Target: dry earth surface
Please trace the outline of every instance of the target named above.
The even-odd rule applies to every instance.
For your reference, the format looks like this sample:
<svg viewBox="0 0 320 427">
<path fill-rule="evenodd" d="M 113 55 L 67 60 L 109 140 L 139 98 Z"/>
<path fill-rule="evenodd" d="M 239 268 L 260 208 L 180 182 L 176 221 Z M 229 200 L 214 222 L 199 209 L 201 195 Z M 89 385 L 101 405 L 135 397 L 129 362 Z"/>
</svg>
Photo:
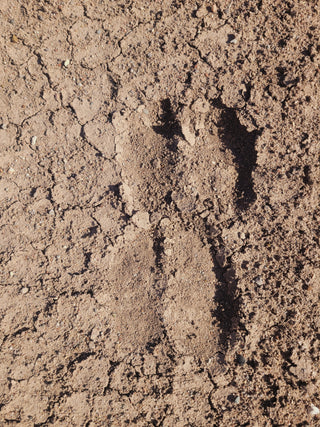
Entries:
<svg viewBox="0 0 320 427">
<path fill-rule="evenodd" d="M 320 426 L 316 407 L 320 406 L 319 293 L 320 289 L 319 212 L 320 168 L 319 164 L 320 18 L 318 0 L 219 0 L 206 2 L 186 0 L 1 0 L 0 7 L 0 199 L 0 278 L 0 425 L 45 426 L 255 426 Z"/>
</svg>

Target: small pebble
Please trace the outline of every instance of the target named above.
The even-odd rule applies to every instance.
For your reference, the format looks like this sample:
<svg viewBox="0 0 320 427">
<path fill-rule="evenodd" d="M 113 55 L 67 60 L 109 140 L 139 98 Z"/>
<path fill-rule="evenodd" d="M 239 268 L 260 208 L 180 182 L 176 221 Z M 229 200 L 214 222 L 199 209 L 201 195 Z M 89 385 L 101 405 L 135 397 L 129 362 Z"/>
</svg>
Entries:
<svg viewBox="0 0 320 427">
<path fill-rule="evenodd" d="M 171 222 L 169 218 L 165 217 L 161 219 L 160 224 L 161 227 L 165 228 L 169 226 L 170 226 Z"/>
<path fill-rule="evenodd" d="M 37 140 L 37 136 L 33 136 L 31 139 L 31 144 L 34 145 L 36 144 Z"/>
<path fill-rule="evenodd" d="M 205 4 L 204 4 L 197 10 L 196 15 L 198 18 L 202 18 L 208 14 L 208 10 Z"/>
<path fill-rule="evenodd" d="M 15 169 L 11 167 L 10 167 L 8 171 L 11 175 L 12 174 L 15 172 Z"/>
<path fill-rule="evenodd" d="M 150 228 L 150 220 L 148 212 L 141 211 L 137 211 L 132 217 L 132 220 L 134 224 L 138 227 L 146 230 Z"/>
<path fill-rule="evenodd" d="M 235 404 L 239 404 L 240 402 L 240 398 L 241 397 L 237 396 L 234 401 Z"/>
<path fill-rule="evenodd" d="M 71 60 L 67 59 L 63 62 L 65 63 L 63 64 L 66 69 L 70 64 L 70 61 Z"/>
<path fill-rule="evenodd" d="M 4 122 L 1 126 L 1 127 L 3 130 L 7 129 L 7 124 L 5 123 Z"/>
<path fill-rule="evenodd" d="M 242 355 L 238 354 L 236 357 L 236 361 L 239 366 L 243 366 L 246 362 L 246 360 Z"/>
<path fill-rule="evenodd" d="M 211 11 L 212 13 L 216 13 L 218 10 L 218 8 L 216 4 L 214 3 L 211 7 Z"/>
<path fill-rule="evenodd" d="M 21 293 L 23 294 L 27 294 L 29 292 L 29 288 L 27 287 L 25 287 L 21 289 Z"/>
<path fill-rule="evenodd" d="M 103 32 L 101 31 L 103 30 L 99 29 L 95 32 L 99 35 Z"/>
<path fill-rule="evenodd" d="M 11 42 L 14 43 L 18 43 L 19 41 L 18 37 L 16 35 L 12 35 L 11 38 Z"/>
<path fill-rule="evenodd" d="M 16 274 L 12 271 L 9 272 L 10 277 L 12 277 Z"/>
<path fill-rule="evenodd" d="M 254 281 L 257 286 L 262 286 L 264 283 L 264 281 L 261 276 L 257 276 L 259 277 L 256 277 Z"/>
<path fill-rule="evenodd" d="M 204 211 L 200 214 L 201 219 L 202 217 L 203 219 L 208 217 L 210 213 L 210 211 L 206 210 Z"/>
<path fill-rule="evenodd" d="M 319 408 L 312 404 L 311 404 L 309 408 L 309 415 L 314 416 L 318 415 L 320 412 Z"/>
<path fill-rule="evenodd" d="M 237 42 L 236 37 L 234 34 L 228 34 L 227 44 L 228 43 L 235 43 Z"/>
</svg>

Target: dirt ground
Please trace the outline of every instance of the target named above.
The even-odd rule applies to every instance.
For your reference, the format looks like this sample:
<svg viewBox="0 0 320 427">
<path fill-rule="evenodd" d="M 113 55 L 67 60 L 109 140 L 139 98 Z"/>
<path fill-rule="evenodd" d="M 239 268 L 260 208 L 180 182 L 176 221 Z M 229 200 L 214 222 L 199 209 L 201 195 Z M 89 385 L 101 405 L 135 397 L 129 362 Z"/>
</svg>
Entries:
<svg viewBox="0 0 320 427">
<path fill-rule="evenodd" d="M 320 3 L 315 0 L 218 0 L 214 1 L 168 0 L 1 0 L 0 7 L 0 260 L 0 425 L 45 426 L 229 426 L 319 426 L 320 390 L 320 305 L 319 195 L 320 187 Z"/>
</svg>

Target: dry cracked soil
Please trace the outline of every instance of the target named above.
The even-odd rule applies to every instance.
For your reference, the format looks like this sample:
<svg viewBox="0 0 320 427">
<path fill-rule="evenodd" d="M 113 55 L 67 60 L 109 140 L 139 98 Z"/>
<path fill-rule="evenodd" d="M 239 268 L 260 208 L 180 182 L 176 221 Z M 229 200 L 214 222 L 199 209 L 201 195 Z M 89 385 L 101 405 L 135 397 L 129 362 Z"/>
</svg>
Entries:
<svg viewBox="0 0 320 427">
<path fill-rule="evenodd" d="M 0 5 L 0 285 L 0 425 L 45 426 L 215 426 L 220 427 L 319 426 L 320 389 L 319 332 L 320 253 L 319 248 L 320 130 L 320 3 L 316 0 L 198 0 L 1 0 Z"/>
</svg>

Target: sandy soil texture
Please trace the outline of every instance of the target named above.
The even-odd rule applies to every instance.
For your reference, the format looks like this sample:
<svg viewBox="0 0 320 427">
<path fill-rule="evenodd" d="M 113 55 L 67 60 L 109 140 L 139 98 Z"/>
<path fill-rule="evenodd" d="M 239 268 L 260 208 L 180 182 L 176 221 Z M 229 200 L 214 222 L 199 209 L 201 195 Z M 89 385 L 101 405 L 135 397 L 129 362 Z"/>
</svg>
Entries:
<svg viewBox="0 0 320 427">
<path fill-rule="evenodd" d="M 0 5 L 0 347 L 0 426 L 125 426 L 202 427 L 319 426 L 320 390 L 320 305 L 319 195 L 320 187 L 320 2 L 313 0 L 198 0 L 1 0 Z"/>
</svg>

